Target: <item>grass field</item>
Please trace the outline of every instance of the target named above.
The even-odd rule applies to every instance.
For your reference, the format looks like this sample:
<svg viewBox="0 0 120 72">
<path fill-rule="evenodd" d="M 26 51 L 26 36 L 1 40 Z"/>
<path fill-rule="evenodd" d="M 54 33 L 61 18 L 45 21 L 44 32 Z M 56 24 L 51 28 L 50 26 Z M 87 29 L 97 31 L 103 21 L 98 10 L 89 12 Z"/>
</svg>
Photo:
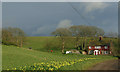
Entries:
<svg viewBox="0 0 120 72">
<path fill-rule="evenodd" d="M 62 44 L 60 40 L 62 40 L 60 38 L 56 37 L 51 37 L 53 36 L 49 37 L 50 36 L 46 37 L 48 36 L 44 37 L 27 37 L 26 41 L 27 39 L 27 41 L 24 45 L 25 49 L 26 48 L 32 47 L 32 49 L 40 51 L 45 51 L 53 49 L 53 50 L 60 51 L 61 50 L 61 46 Z M 66 50 L 73 49 L 75 44 L 75 39 L 71 38 L 67 38 L 65 41 L 65 48 Z M 87 38 L 86 41 L 86 48 L 88 44 L 91 39 L 96 40 L 97 40 L 98 42 L 99 38 Z M 103 40 L 107 41 L 111 40 L 116 43 L 118 43 L 117 39 L 111 38 L 113 39 L 109 38 L 104 38 Z M 84 39 L 80 39 L 79 43 L 82 44 L 83 40 Z"/>
<path fill-rule="evenodd" d="M 60 51 L 61 49 L 61 44 L 62 44 L 59 38 L 53 37 L 27 37 L 27 41 L 24 46 L 26 48 L 33 47 L 31 48 L 35 50 L 42 51 L 53 50 Z M 73 48 L 74 47 L 74 43 L 72 39 L 68 39 L 70 40 L 66 40 L 65 47 L 68 48 Z"/>
<path fill-rule="evenodd" d="M 68 54 L 68 55 L 63 54 L 62 55 L 60 51 L 54 51 L 53 49 L 53 53 L 44 51 L 43 52 L 44 48 L 45 42 L 49 40 L 47 39 L 51 39 L 52 41 L 52 37 L 48 38 L 50 37 L 45 38 L 47 37 L 28 37 L 27 39 L 28 41 L 29 42 L 25 44 L 23 48 L 21 48 L 14 46 L 10 46 L 2 45 L 2 66 L 3 70 L 10 69 L 10 70 L 14 70 L 18 69 L 16 70 L 22 69 L 19 67 L 26 67 L 23 69 L 27 70 L 32 69 L 41 69 L 38 67 L 42 66 L 38 64 L 44 63 L 43 64 L 42 67 L 45 69 L 49 69 L 66 70 L 82 70 L 86 69 L 92 65 L 96 64 L 97 63 L 105 60 L 116 59 L 117 59 L 116 57 L 108 56 L 100 56 L 102 55 L 98 56 L 90 55 L 72 54 Z M 32 47 L 32 50 L 28 49 L 28 47 Z M 54 61 L 56 63 L 53 63 Z M 51 62 L 52 60 L 53 62 Z M 51 66 L 48 66 L 49 65 Z"/>
</svg>

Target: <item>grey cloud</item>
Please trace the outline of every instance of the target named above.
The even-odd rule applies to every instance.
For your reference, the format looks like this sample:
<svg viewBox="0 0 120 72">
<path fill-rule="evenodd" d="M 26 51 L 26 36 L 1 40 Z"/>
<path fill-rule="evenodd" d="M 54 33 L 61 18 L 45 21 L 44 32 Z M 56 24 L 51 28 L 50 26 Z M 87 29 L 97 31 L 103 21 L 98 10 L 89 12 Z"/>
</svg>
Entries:
<svg viewBox="0 0 120 72">
<path fill-rule="evenodd" d="M 85 13 L 89 13 L 94 11 L 97 10 L 102 11 L 106 8 L 110 6 L 110 4 L 103 2 L 90 2 L 80 5 L 80 8 L 84 8 Z"/>
<path fill-rule="evenodd" d="M 67 28 L 71 26 L 72 26 L 71 21 L 72 20 L 66 20 L 68 19 L 60 21 L 57 27 L 58 28 Z"/>
<path fill-rule="evenodd" d="M 112 27 L 113 31 L 114 31 L 118 30 L 115 28 L 118 26 L 117 23 L 118 22 L 117 17 L 118 16 L 117 13 L 118 12 L 116 7 L 117 5 L 117 3 L 107 3 L 99 4 L 99 6 L 95 7 L 96 2 L 89 4 L 91 2 L 87 3 L 72 3 L 75 8 L 86 18 L 85 20 L 77 13 L 72 8 L 68 3 L 44 3 L 40 2 L 34 3 L 24 3 L 26 2 L 20 3 L 21 2 L 15 3 L 5 3 L 4 1 L 3 6 L 3 27 L 7 27 L 9 26 L 14 27 L 18 27 L 22 29 L 30 36 L 44 36 L 48 35 L 57 28 L 64 27 L 64 28 L 72 26 L 72 24 L 75 25 L 79 25 L 83 24 L 90 25 L 86 22 L 89 21 L 91 25 L 98 26 L 102 28 L 106 31 L 111 30 Z M 87 11 L 90 13 L 84 14 L 87 8 L 91 8 Z M 105 4 L 109 5 L 110 4 L 111 4 L 108 8 Z M 103 22 L 107 20 L 108 18 L 108 22 Z M 102 6 L 103 5 L 102 9 L 100 6 Z M 100 11 L 103 11 L 101 14 Z M 80 6 L 82 7 L 80 10 Z M 87 5 L 88 4 L 90 5 Z M 88 7 L 89 6 L 91 7 Z"/>
</svg>

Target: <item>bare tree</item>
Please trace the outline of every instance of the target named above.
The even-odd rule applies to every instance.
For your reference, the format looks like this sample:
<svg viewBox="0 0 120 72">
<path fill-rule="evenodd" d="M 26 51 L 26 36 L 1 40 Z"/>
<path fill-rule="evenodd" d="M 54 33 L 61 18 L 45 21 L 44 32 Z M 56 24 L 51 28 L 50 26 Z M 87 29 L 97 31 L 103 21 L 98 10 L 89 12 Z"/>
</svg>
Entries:
<svg viewBox="0 0 120 72">
<path fill-rule="evenodd" d="M 2 43 L 9 45 L 9 44 L 13 44 L 13 37 L 12 33 L 5 29 L 2 29 Z"/>
<path fill-rule="evenodd" d="M 3 43 L 7 43 L 10 42 L 9 45 L 10 43 L 21 47 L 23 46 L 23 44 L 24 40 L 25 42 L 25 35 L 24 31 L 19 28 L 15 28 L 7 27 L 9 28 L 4 28 L 2 29 L 2 33 Z"/>
<path fill-rule="evenodd" d="M 62 41 L 62 53 L 64 53 L 65 43 L 65 38 L 71 35 L 71 32 L 66 28 L 60 28 L 56 29 L 53 33 L 52 31 L 52 35 L 59 36 Z"/>
<path fill-rule="evenodd" d="M 104 35 L 104 31 L 100 28 L 93 26 L 79 25 L 75 25 L 77 26 L 72 26 L 68 29 L 71 31 L 73 37 L 74 36 L 76 39 L 76 43 L 75 47 L 78 47 L 79 45 L 79 38 L 82 38 L 83 41 L 82 42 L 83 49 L 85 49 L 86 42 L 86 38 L 89 37 L 94 37 L 102 35 Z"/>
<path fill-rule="evenodd" d="M 89 37 L 96 37 L 100 35 L 104 35 L 104 31 L 100 28 L 93 26 L 79 25 L 73 25 L 75 26 L 71 26 L 70 28 L 59 28 L 57 29 L 53 32 L 52 33 L 53 35 L 58 36 L 61 38 L 62 42 L 62 52 L 64 52 L 64 48 L 65 40 L 66 37 L 71 36 L 75 38 L 75 48 L 79 46 L 81 42 L 82 44 L 82 46 L 85 51 L 86 47 L 85 49 L 86 43 L 86 38 Z"/>
</svg>

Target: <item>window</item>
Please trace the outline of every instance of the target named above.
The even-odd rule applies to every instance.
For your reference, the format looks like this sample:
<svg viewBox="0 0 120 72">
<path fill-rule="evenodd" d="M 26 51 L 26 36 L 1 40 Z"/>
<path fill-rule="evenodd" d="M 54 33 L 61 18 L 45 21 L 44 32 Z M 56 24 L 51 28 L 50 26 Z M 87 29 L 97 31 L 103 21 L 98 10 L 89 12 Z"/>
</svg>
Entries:
<svg viewBox="0 0 120 72">
<path fill-rule="evenodd" d="M 104 51 L 105 54 L 108 54 L 108 51 Z"/>
<path fill-rule="evenodd" d="M 91 46 L 89 46 L 89 49 L 91 49 Z"/>
<path fill-rule="evenodd" d="M 100 46 L 95 46 L 95 49 L 100 49 L 102 47 Z"/>
<path fill-rule="evenodd" d="M 108 49 L 107 45 L 106 47 L 105 45 L 105 49 Z"/>
<path fill-rule="evenodd" d="M 100 49 L 101 47 L 102 46 L 97 46 L 97 49 Z"/>
<path fill-rule="evenodd" d="M 97 46 L 95 46 L 95 49 L 97 49 Z"/>
</svg>

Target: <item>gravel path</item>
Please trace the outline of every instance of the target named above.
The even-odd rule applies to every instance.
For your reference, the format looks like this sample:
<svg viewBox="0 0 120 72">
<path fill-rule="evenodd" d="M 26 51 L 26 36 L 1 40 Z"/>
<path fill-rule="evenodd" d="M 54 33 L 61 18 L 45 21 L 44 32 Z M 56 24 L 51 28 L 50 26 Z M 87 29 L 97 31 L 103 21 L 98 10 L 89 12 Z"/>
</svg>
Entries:
<svg viewBox="0 0 120 72">
<path fill-rule="evenodd" d="M 89 70 L 118 70 L 119 69 L 120 71 L 120 59 L 118 60 L 111 60 L 100 63 L 99 63 L 88 69 Z"/>
</svg>

